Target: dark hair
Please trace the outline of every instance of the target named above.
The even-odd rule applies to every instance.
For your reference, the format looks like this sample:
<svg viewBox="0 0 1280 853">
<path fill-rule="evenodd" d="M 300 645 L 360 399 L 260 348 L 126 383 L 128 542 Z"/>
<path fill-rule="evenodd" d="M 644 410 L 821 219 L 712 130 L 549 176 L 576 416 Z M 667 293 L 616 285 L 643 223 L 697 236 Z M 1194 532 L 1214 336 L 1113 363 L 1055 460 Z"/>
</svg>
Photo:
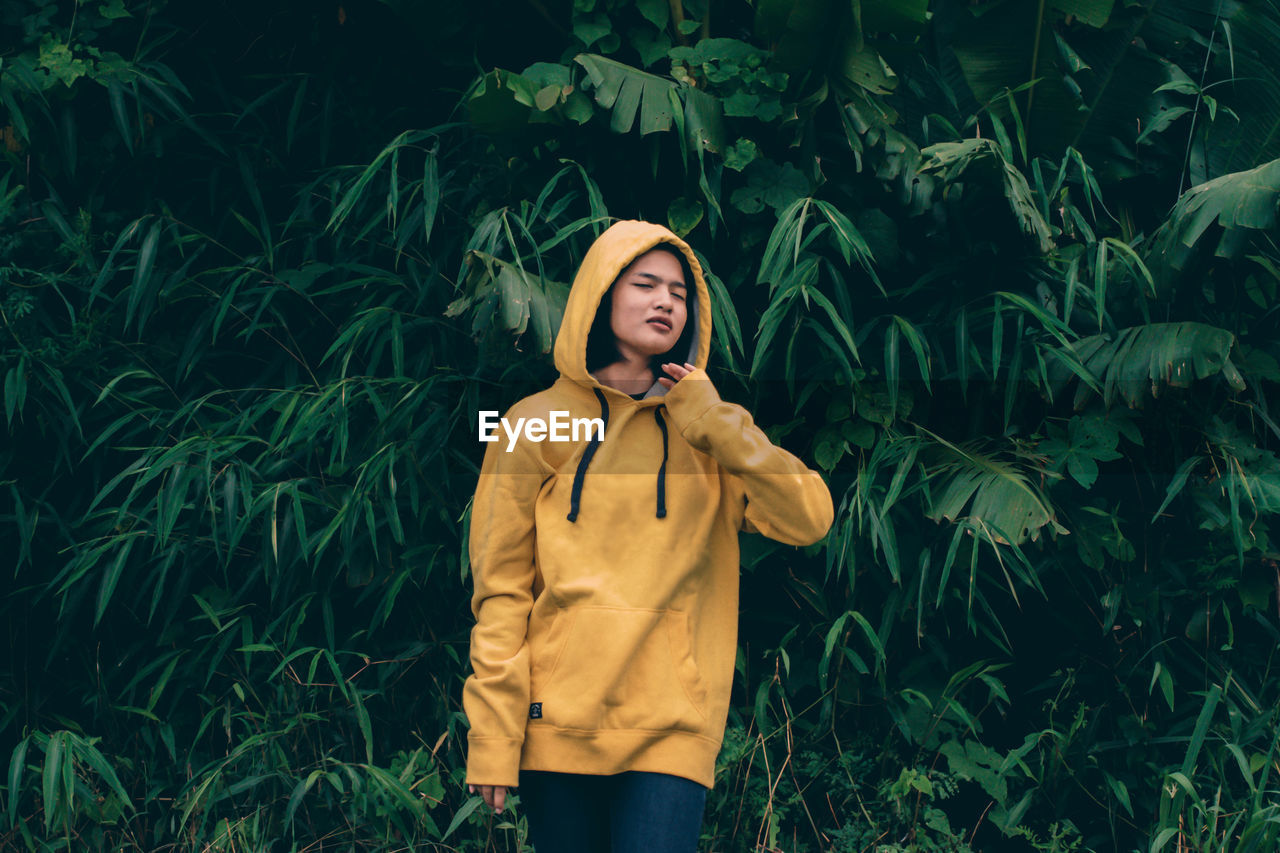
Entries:
<svg viewBox="0 0 1280 853">
<path fill-rule="evenodd" d="M 621 360 L 622 356 L 617 346 L 616 338 L 611 328 L 612 292 L 621 276 L 621 272 L 603 296 L 595 314 L 588 336 L 586 348 L 586 370 L 590 373 Z M 660 367 L 670 353 L 678 353 L 681 361 L 686 357 L 696 332 L 695 313 L 690 309 L 686 324 L 680 336 L 671 349 L 664 353 L 653 356 L 650 361 L 650 369 L 656 379 L 663 374 Z M 686 300 L 689 305 L 696 305 L 696 283 L 690 263 L 682 251 L 673 244 L 659 243 L 647 251 L 659 250 L 671 254 L 680 264 L 687 290 Z"/>
</svg>

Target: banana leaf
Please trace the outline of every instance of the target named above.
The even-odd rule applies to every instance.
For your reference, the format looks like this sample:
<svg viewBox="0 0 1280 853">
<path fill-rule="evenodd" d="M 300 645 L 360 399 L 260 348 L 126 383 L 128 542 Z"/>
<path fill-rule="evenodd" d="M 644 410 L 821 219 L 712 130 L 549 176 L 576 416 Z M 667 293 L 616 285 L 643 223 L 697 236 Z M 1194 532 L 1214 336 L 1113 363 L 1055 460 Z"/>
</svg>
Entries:
<svg viewBox="0 0 1280 853">
<path fill-rule="evenodd" d="M 926 158 L 919 168 L 921 173 L 938 173 L 947 184 L 958 181 L 964 173 L 976 165 L 974 172 L 985 170 L 992 174 L 981 177 L 998 181 L 1022 232 L 1035 239 L 1042 253 L 1054 248 L 1051 228 L 1041 213 L 1024 175 L 1007 161 L 995 141 L 988 139 L 974 138 L 956 142 L 939 143 L 920 151 Z"/>
<path fill-rule="evenodd" d="M 465 293 L 450 304 L 445 313 L 447 317 L 457 317 L 470 310 L 473 316 L 472 331 L 477 337 L 497 327 L 522 337 L 532 323 L 538 351 L 545 354 L 551 351 L 563 314 L 570 285 L 532 275 L 521 267 L 473 249 L 466 256 L 467 274 L 463 283 Z"/>
<path fill-rule="evenodd" d="M 1218 257 L 1235 258 L 1241 255 L 1250 241 L 1250 231 L 1258 235 L 1275 231 L 1280 204 L 1280 158 L 1247 171 L 1227 174 L 1194 187 L 1182 195 L 1166 221 L 1154 234 L 1148 263 L 1165 274 L 1161 277 L 1168 280 L 1172 274 L 1182 271 L 1201 249 L 1201 241 L 1215 223 L 1223 228 L 1213 253 Z"/>
<path fill-rule="evenodd" d="M 1073 343 L 1071 349 L 1088 370 L 1101 380 L 1105 402 L 1111 406 L 1118 393 L 1130 407 L 1141 408 L 1150 395 L 1157 397 L 1165 386 L 1187 388 L 1196 380 L 1209 377 L 1221 372 L 1233 388 L 1240 391 L 1244 386 L 1244 380 L 1228 356 L 1236 338 L 1230 331 L 1201 323 L 1183 322 L 1179 323 L 1159 323 L 1127 328 L 1116 334 L 1095 335 Z M 1050 368 L 1050 381 L 1057 387 L 1065 386 L 1073 376 L 1061 363 Z M 1075 403 L 1077 409 L 1082 408 L 1092 392 L 1082 384 L 1077 391 Z"/>
<path fill-rule="evenodd" d="M 940 482 L 932 487 L 932 500 L 926 516 L 935 521 L 968 522 L 975 530 L 981 530 L 995 543 L 1018 545 L 1037 538 L 1044 527 L 1054 523 L 1054 514 L 1047 501 L 1032 484 L 1027 475 L 1014 464 L 975 447 L 956 445 L 925 431 L 933 439 L 940 461 L 929 470 Z"/>
<path fill-rule="evenodd" d="M 641 135 L 670 129 L 673 121 L 674 105 L 679 101 L 672 97 L 677 85 L 674 81 L 648 73 L 608 58 L 592 54 L 579 54 L 574 60 L 586 70 L 593 89 L 594 98 L 600 106 L 612 111 L 611 130 L 617 133 L 629 133 L 639 115 Z"/>
</svg>

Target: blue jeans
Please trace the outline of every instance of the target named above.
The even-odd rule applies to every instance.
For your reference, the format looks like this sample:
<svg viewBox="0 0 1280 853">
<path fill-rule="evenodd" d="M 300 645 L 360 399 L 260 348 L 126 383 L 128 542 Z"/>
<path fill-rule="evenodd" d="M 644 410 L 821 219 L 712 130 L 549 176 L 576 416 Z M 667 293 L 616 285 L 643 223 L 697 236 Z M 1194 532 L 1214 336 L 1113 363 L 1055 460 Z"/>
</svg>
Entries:
<svg viewBox="0 0 1280 853">
<path fill-rule="evenodd" d="M 519 803 L 528 820 L 529 838 L 537 853 L 693 853 L 697 849 L 707 788 L 689 779 L 661 773 L 633 771 L 612 775 L 586 775 L 544 771 L 520 770 Z"/>
</svg>

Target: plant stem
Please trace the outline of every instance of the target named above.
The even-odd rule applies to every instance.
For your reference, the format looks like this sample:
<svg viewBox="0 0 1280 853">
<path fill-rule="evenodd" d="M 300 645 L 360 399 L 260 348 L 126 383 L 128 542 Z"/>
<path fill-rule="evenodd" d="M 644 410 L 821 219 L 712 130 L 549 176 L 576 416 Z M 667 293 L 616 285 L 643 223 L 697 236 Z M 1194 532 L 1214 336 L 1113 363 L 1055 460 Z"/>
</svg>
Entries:
<svg viewBox="0 0 1280 853">
<path fill-rule="evenodd" d="M 1036 23 L 1034 28 L 1031 64 L 1029 71 L 1029 81 L 1035 81 L 1037 73 L 1040 43 L 1044 20 L 1045 0 L 1039 0 Z M 1029 143 L 1031 130 L 1031 113 L 1035 89 L 1033 84 L 1028 88 L 1026 104 L 1026 116 L 1024 122 L 1024 133 Z"/>
<path fill-rule="evenodd" d="M 685 21 L 682 5 L 682 0 L 669 0 L 669 5 L 672 23 L 678 43 L 683 46 L 688 44 L 688 40 L 680 26 Z"/>
</svg>

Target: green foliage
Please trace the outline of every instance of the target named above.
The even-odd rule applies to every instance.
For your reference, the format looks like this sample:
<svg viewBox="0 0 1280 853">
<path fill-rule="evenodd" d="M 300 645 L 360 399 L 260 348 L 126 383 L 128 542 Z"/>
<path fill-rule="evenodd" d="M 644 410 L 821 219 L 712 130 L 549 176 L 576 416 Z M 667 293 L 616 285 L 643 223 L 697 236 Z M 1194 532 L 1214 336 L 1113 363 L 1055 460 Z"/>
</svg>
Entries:
<svg viewBox="0 0 1280 853">
<path fill-rule="evenodd" d="M 1038 209 L 1025 176 L 1010 164 L 1014 154 L 1006 142 L 1003 149 L 990 140 L 971 139 L 953 143 L 939 143 L 922 150 L 921 154 L 929 158 L 919 167 L 922 172 L 940 174 L 947 183 L 958 183 L 966 171 L 976 164 L 983 165 L 989 164 L 997 176 L 994 180 L 1000 185 L 1021 230 L 1034 239 L 1040 252 L 1048 252 L 1054 248 L 1051 228 Z M 993 182 L 989 176 L 985 182 Z"/>
<path fill-rule="evenodd" d="M 1236 259 L 1250 242 L 1251 232 L 1275 231 L 1280 203 L 1280 161 L 1273 161 L 1251 170 L 1223 175 L 1192 188 L 1179 199 L 1168 219 L 1153 236 L 1163 268 L 1175 273 L 1183 270 L 1201 250 L 1198 243 L 1208 234 L 1220 235 L 1213 254 L 1219 257 Z M 1212 227 L 1221 226 L 1221 232 Z"/>
<path fill-rule="evenodd" d="M 521 849 L 520 803 L 497 820 L 464 785 L 466 722 L 459 705 L 470 627 L 466 524 L 479 458 L 474 412 L 505 407 L 554 378 L 550 352 L 571 278 L 591 241 L 616 217 L 667 222 L 702 254 L 716 303 L 713 377 L 781 443 L 824 471 L 839 509 L 828 540 L 803 552 L 744 537 L 741 644 L 729 724 L 703 829 L 707 850 L 876 851 L 1271 850 L 1278 840 L 1276 645 L 1280 430 L 1268 404 L 1280 376 L 1277 290 L 1276 3 L 1045 2 L 578 0 L 560 16 L 547 4 L 407 4 L 246 6 L 20 0 L 0 4 L 0 321 L 5 441 L 0 447 L 0 624 L 6 646 L 0 667 L 0 849 Z"/>
</svg>

